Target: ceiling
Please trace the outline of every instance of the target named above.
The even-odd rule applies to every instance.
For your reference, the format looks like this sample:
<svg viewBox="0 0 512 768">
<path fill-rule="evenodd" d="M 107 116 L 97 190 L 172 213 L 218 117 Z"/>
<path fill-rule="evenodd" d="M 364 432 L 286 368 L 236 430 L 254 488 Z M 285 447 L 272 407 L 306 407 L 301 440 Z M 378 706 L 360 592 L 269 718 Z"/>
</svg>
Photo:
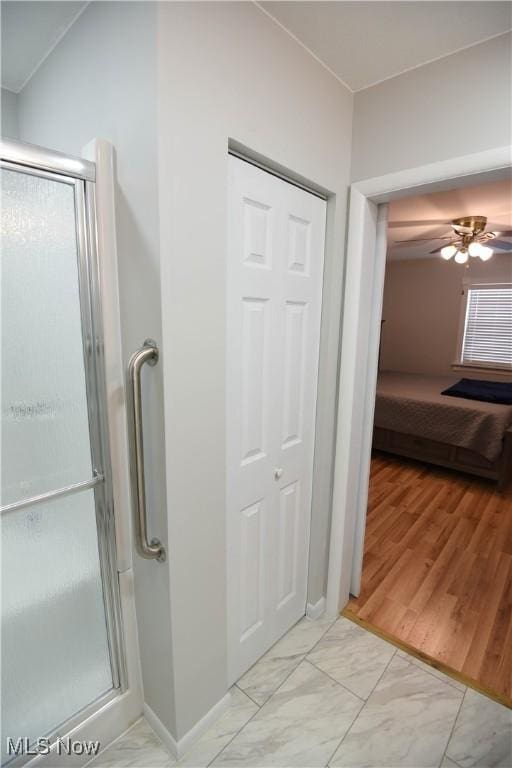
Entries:
<svg viewBox="0 0 512 768">
<path fill-rule="evenodd" d="M 429 2 L 424 0 L 417 2 L 386 1 L 368 2 L 359 0 L 351 2 L 259 2 L 260 6 L 299 40 L 341 80 L 353 91 L 362 89 L 426 63 L 510 30 L 512 26 L 512 5 L 508 2 Z"/>
<path fill-rule="evenodd" d="M 18 93 L 34 72 L 58 42 L 85 7 L 87 2 L 60 1 L 52 2 L 26 2 L 16 1 L 1 2 L 2 53 L 1 60 L 1 86 Z"/>
<path fill-rule="evenodd" d="M 488 220 L 487 231 L 512 230 L 512 180 L 506 180 L 459 188 L 453 190 L 415 197 L 402 198 L 391 203 L 389 209 L 387 258 L 391 260 L 433 258 L 439 258 L 439 254 L 431 256 L 430 251 L 445 243 L 441 240 L 433 240 L 423 243 L 396 245 L 396 241 L 451 235 L 450 220 L 467 215 L 485 215 Z M 512 243 L 512 238 L 501 236 L 500 239 Z M 492 248 L 492 240 L 488 243 Z"/>
<path fill-rule="evenodd" d="M 259 6 L 301 42 L 350 89 L 356 91 L 426 63 L 512 29 L 512 4 L 508 2 L 436 1 L 407 2 L 379 0 L 372 2 L 361 0 L 349 2 L 306 2 L 292 0 L 284 2 L 259 2 Z M 4 0 L 1 4 L 2 42 L 2 60 L 1 85 L 18 93 L 38 67 L 84 9 L 88 2 L 58 0 L 54 2 L 26 2 L 22 0 Z"/>
</svg>

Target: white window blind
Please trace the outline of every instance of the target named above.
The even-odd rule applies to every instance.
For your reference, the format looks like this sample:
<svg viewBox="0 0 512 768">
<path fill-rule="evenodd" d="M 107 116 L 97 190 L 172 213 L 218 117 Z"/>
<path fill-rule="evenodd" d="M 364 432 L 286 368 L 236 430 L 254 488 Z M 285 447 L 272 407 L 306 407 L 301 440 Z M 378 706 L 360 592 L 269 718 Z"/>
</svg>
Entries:
<svg viewBox="0 0 512 768">
<path fill-rule="evenodd" d="M 461 364 L 489 367 L 512 368 L 512 284 L 483 284 L 468 286 L 461 358 Z"/>
</svg>

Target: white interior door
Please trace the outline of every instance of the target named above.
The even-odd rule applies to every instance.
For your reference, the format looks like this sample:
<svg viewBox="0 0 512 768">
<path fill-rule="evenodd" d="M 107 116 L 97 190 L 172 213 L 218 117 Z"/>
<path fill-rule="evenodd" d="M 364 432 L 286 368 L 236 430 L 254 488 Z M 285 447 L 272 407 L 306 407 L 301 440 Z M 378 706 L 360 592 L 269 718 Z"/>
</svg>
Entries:
<svg viewBox="0 0 512 768">
<path fill-rule="evenodd" d="M 229 678 L 233 683 L 305 613 L 320 329 L 326 208 L 325 201 L 239 159 L 230 156 L 229 247 L 227 277 L 227 487 Z"/>
</svg>

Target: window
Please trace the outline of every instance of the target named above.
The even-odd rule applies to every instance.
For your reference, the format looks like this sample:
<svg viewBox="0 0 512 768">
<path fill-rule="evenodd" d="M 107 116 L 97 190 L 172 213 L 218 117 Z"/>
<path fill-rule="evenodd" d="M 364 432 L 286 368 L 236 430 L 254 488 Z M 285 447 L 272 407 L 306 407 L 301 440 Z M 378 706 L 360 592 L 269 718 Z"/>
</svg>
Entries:
<svg viewBox="0 0 512 768">
<path fill-rule="evenodd" d="M 466 284 L 463 291 L 462 319 L 456 364 L 461 366 L 507 369 L 512 369 L 512 283 L 491 283 L 487 284 Z"/>
</svg>

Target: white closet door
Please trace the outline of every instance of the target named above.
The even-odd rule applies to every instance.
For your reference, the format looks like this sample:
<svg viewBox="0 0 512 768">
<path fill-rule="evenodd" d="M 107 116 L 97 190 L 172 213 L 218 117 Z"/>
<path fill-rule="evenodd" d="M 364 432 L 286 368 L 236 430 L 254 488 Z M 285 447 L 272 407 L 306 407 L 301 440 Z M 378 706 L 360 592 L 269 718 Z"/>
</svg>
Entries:
<svg viewBox="0 0 512 768">
<path fill-rule="evenodd" d="M 230 210 L 227 282 L 227 491 L 229 682 L 234 682 L 305 613 L 320 329 L 326 202 L 237 158 L 230 157 Z"/>
</svg>

